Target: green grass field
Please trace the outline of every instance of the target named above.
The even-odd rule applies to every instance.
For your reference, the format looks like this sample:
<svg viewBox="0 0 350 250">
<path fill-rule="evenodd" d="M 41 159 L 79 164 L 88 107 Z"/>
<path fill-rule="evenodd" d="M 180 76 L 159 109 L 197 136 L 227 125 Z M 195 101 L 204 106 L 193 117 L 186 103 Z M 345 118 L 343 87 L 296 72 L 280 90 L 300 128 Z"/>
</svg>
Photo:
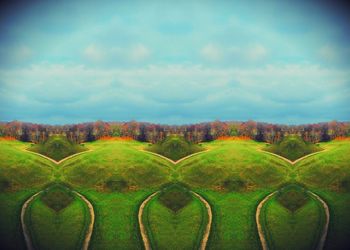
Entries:
<svg viewBox="0 0 350 250">
<path fill-rule="evenodd" d="M 334 141 L 325 143 L 321 143 L 321 147 L 325 148 L 325 151 L 310 158 L 308 158 L 300 162 L 296 166 L 296 179 L 308 187 L 324 199 L 327 203 L 330 209 L 331 217 L 328 237 L 326 243 L 326 249 L 340 249 L 344 246 L 350 246 L 350 214 L 348 209 L 350 206 L 350 163 L 350 143 L 349 139 L 344 141 Z"/>
<path fill-rule="evenodd" d="M 255 213 L 258 203 L 268 194 L 289 183 L 299 183 L 317 194 L 328 203 L 331 215 L 329 233 L 326 243 L 326 249 L 339 249 L 345 245 L 350 245 L 350 217 L 348 211 L 350 204 L 350 141 L 334 141 L 320 144 L 324 151 L 298 162 L 294 166 L 281 159 L 257 150 L 265 148 L 267 144 L 250 141 L 217 141 L 203 143 L 201 147 L 210 151 L 192 157 L 176 165 L 156 156 L 139 150 L 146 148 L 148 144 L 134 141 L 100 141 L 85 143 L 84 147 L 93 151 L 69 159 L 58 166 L 39 156 L 23 151 L 31 144 L 15 141 L 1 141 L 0 142 L 0 236 L 3 241 L 1 246 L 8 246 L 14 242 L 14 249 L 24 249 L 24 242 L 20 222 L 20 211 L 23 204 L 32 194 L 47 187 L 50 183 L 61 182 L 85 195 L 94 207 L 96 217 L 94 230 L 90 245 L 91 249 L 142 249 L 143 245 L 139 232 L 137 216 L 139 206 L 148 195 L 162 188 L 165 184 L 180 181 L 203 196 L 211 205 L 213 213 L 213 223 L 207 249 L 259 249 L 260 245 L 255 222 Z M 199 201 L 195 199 L 179 212 L 179 228 L 191 228 L 190 232 L 182 229 L 177 235 L 184 239 L 182 243 L 174 242 L 174 215 L 154 197 L 146 208 L 152 243 L 158 246 L 186 248 L 198 244 L 198 228 L 203 209 Z M 297 211 L 294 219 L 282 205 L 272 198 L 265 208 L 271 230 L 271 240 L 276 248 L 284 248 L 283 244 L 290 231 L 281 231 L 288 225 L 295 222 L 295 228 L 301 228 L 294 236 L 296 241 L 303 241 L 301 248 L 313 245 L 315 240 L 305 240 L 305 234 L 317 235 L 317 230 L 310 226 L 300 233 L 305 225 L 317 223 L 319 204 L 313 199 Z M 35 236 L 44 247 L 49 238 L 47 234 L 54 229 L 53 223 L 49 223 L 54 217 L 51 209 L 37 198 L 31 207 L 37 227 L 33 228 Z M 68 212 L 60 218 L 64 225 L 82 225 L 83 208 L 80 200 L 76 198 L 70 205 L 62 210 Z M 61 236 L 70 238 L 66 243 L 73 250 L 79 243 L 79 226 L 69 226 L 74 228 L 72 233 Z M 75 222 L 64 218 L 76 217 Z"/>
<path fill-rule="evenodd" d="M 59 135 L 56 135 L 49 137 L 48 140 L 42 143 L 36 144 L 32 144 L 28 149 L 28 150 L 42 154 L 51 158 L 57 161 L 64 159 L 64 158 L 77 153 L 82 152 L 87 150 L 84 146 L 71 142 L 64 136 Z"/>
<path fill-rule="evenodd" d="M 276 187 L 284 182 L 289 181 L 290 177 L 291 168 L 289 164 L 282 160 L 273 156 L 257 151 L 266 144 L 251 141 L 216 141 L 208 143 L 203 143 L 203 147 L 210 149 L 208 152 L 192 157 L 176 166 L 179 174 L 179 180 L 189 185 L 193 188 L 217 188 L 221 189 L 225 187 L 224 182 L 228 180 L 241 180 L 246 190 L 250 190 L 269 187 L 270 188 Z"/>
</svg>

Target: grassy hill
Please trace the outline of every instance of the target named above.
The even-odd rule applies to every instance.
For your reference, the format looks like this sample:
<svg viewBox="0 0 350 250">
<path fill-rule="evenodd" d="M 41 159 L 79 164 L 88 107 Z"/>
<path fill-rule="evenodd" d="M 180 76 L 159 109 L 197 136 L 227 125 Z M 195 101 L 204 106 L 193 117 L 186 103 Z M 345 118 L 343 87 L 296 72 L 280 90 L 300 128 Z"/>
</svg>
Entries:
<svg viewBox="0 0 350 250">
<path fill-rule="evenodd" d="M 208 249 L 260 249 L 260 243 L 256 232 L 255 215 L 256 207 L 259 201 L 270 192 L 278 188 L 281 184 L 290 180 L 290 176 L 291 168 L 288 163 L 274 156 L 257 151 L 265 145 L 251 140 L 229 141 L 228 140 L 222 141 L 219 140 L 207 143 L 203 143 L 203 147 L 208 148 L 208 152 L 193 157 L 188 159 L 176 166 L 177 172 L 179 175 L 178 179 L 186 184 L 200 194 L 211 204 L 214 216 L 211 234 L 208 244 Z"/>
<path fill-rule="evenodd" d="M 267 144 L 253 141 L 215 141 L 202 144 L 209 151 L 189 158 L 177 165 L 173 165 L 164 159 L 140 150 L 145 148 L 148 144 L 134 141 L 100 141 L 84 144 L 93 151 L 71 158 L 57 166 L 42 157 L 23 151 L 30 144 L 13 141 L 0 141 L 0 179 L 2 186 L 0 193 L 0 238 L 6 242 L 0 242 L 6 247 L 13 241 L 15 249 L 24 249 L 23 238 L 18 217 L 22 204 L 34 193 L 42 189 L 50 182 L 59 181 L 67 184 L 87 197 L 93 205 L 96 215 L 95 224 L 90 249 L 142 249 L 142 243 L 138 229 L 137 214 L 139 206 L 148 195 L 160 189 L 167 183 L 179 181 L 184 183 L 191 189 L 201 194 L 212 205 L 213 217 L 212 229 L 208 244 L 208 249 L 260 249 L 260 242 L 256 231 L 255 216 L 257 204 L 268 194 L 279 189 L 283 184 L 297 182 L 316 193 L 327 202 L 330 208 L 331 218 L 326 248 L 339 248 L 343 245 L 349 245 L 350 219 L 348 211 L 350 204 L 350 153 L 350 141 L 335 141 L 319 144 L 325 151 L 305 159 L 293 166 L 275 156 L 258 151 Z M 176 247 L 182 238 L 185 246 L 195 245 L 197 226 L 200 221 L 201 211 L 198 200 L 194 199 L 177 212 L 181 218 L 179 224 L 174 224 L 174 213 L 163 204 L 158 196 L 150 201 L 147 213 L 151 233 L 156 245 L 163 246 L 170 242 Z M 292 218 L 288 209 L 289 203 L 282 203 L 276 197 L 267 207 L 266 213 L 273 241 L 280 247 L 292 232 L 287 230 L 291 223 L 296 223 L 296 228 L 310 231 L 295 235 L 296 248 L 310 245 L 311 241 L 306 242 L 305 237 L 317 232 L 313 229 L 317 219 L 316 203 L 312 199 L 296 210 L 297 216 Z M 33 232 L 46 238 L 45 232 L 52 232 L 52 226 L 45 222 L 53 218 L 50 209 L 39 197 L 33 203 L 36 225 Z M 67 217 L 62 215 L 62 220 L 67 220 L 67 224 L 74 228 L 74 234 L 80 231 L 79 227 L 69 223 L 68 217 L 83 214 L 82 207 L 75 200 L 60 212 L 67 211 Z M 173 225 L 183 229 L 177 236 L 179 242 L 175 243 Z M 293 194 L 293 200 L 304 201 L 300 197 Z M 189 227 L 194 229 L 190 232 L 186 231 Z M 39 242 L 46 242 L 43 237 Z"/>
<path fill-rule="evenodd" d="M 268 146 L 265 150 L 282 156 L 292 161 L 294 161 L 306 155 L 322 150 L 321 148 L 313 144 L 305 142 L 302 138 L 296 135 L 291 135 L 286 137 L 281 141 L 275 144 Z"/>
<path fill-rule="evenodd" d="M 279 200 L 278 195 L 271 198 L 264 206 L 261 212 L 260 220 L 270 249 L 316 249 L 325 220 L 323 208 L 316 199 L 310 197 L 308 201 L 296 211 L 292 211 L 284 206 Z"/>
<path fill-rule="evenodd" d="M 28 148 L 28 150 L 42 154 L 47 156 L 57 161 L 61 160 L 71 155 L 87 150 L 84 146 L 79 145 L 69 141 L 65 136 L 57 135 L 55 135 L 50 137 L 49 136 L 48 140 L 43 143 L 33 145 L 32 147 Z"/>
<path fill-rule="evenodd" d="M 208 221 L 207 211 L 204 205 L 196 196 L 192 194 L 188 188 L 179 183 L 171 183 L 164 186 L 158 194 L 151 199 L 145 207 L 143 215 L 143 222 L 146 228 L 147 233 L 151 243 L 152 249 L 198 249 L 202 240 L 204 231 Z M 169 236 L 175 239 L 182 239 L 180 240 L 169 240 Z"/>
<path fill-rule="evenodd" d="M 55 167 L 50 161 L 39 156 L 24 151 L 23 149 L 28 147 L 30 144 L 17 141 L 12 141 L 0 140 L 0 183 L 1 187 L 0 192 L 0 231 L 1 247 L 4 249 L 25 249 L 21 226 L 19 220 L 20 213 L 22 205 L 29 197 L 41 189 L 54 179 Z"/>
<path fill-rule="evenodd" d="M 156 144 L 151 145 L 150 147 L 146 148 L 146 150 L 160 154 L 169 158 L 175 161 L 176 161 L 188 155 L 198 152 L 202 151 L 203 149 L 202 147 L 196 144 L 191 143 L 185 140 L 183 137 L 174 135 L 173 136 L 169 136 L 163 140 L 163 141 Z"/>
<path fill-rule="evenodd" d="M 96 215 L 94 231 L 91 241 L 91 249 L 142 249 L 142 241 L 139 234 L 137 215 L 140 204 L 149 194 L 157 190 L 166 183 L 170 182 L 173 177 L 173 171 L 172 164 L 166 160 L 154 155 L 141 151 L 147 144 L 135 141 L 107 141 L 102 140 L 84 144 L 93 151 L 70 159 L 62 163 L 60 174 L 60 180 L 68 184 L 87 197 L 94 207 Z"/>
<path fill-rule="evenodd" d="M 300 162 L 295 166 L 296 180 L 310 188 L 314 192 L 323 198 L 328 204 L 331 214 L 330 226 L 326 244 L 326 249 L 341 249 L 345 246 L 350 245 L 350 216 L 349 212 L 350 202 L 350 191 L 349 187 L 350 179 L 350 140 L 346 140 L 342 141 L 334 141 L 323 143 L 320 146 L 326 150 L 321 153 L 306 159 Z"/>
<path fill-rule="evenodd" d="M 80 249 L 83 243 L 90 219 L 88 209 L 85 203 L 77 196 L 71 193 L 64 188 L 57 186 L 53 186 L 45 191 L 31 202 L 25 214 L 25 220 L 30 232 L 35 249 Z M 67 203 L 67 196 L 69 199 L 69 203 Z M 66 205 L 63 207 L 60 205 Z"/>
</svg>

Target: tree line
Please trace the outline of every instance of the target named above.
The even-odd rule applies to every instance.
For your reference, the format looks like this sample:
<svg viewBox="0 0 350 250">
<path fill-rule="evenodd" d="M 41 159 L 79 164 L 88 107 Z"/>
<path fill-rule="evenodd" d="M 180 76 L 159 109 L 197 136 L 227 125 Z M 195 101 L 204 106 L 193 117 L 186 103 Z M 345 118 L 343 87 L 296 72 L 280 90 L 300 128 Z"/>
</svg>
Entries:
<svg viewBox="0 0 350 250">
<path fill-rule="evenodd" d="M 350 136 L 350 122 L 340 122 L 334 121 L 314 124 L 294 125 L 287 125 L 266 123 L 249 120 L 245 122 L 224 121 L 216 121 L 185 125 L 165 125 L 134 121 L 126 122 L 107 122 L 101 121 L 63 125 L 50 125 L 30 123 L 17 121 L 5 122 L 0 122 L 0 137 L 9 137 L 26 142 L 40 143 L 46 141 L 48 137 L 54 134 L 60 134 L 65 136 L 71 141 L 76 143 L 89 142 L 102 138 L 119 137 L 125 137 L 134 139 L 140 141 L 154 143 L 161 141 L 170 134 L 177 134 L 185 137 L 186 140 L 196 143 L 214 140 L 219 138 L 236 137 L 241 137 L 248 138 L 263 142 L 274 143 L 279 141 L 284 137 L 290 134 L 299 134 L 305 141 L 313 143 L 328 141 L 338 137 L 345 137 Z"/>
</svg>

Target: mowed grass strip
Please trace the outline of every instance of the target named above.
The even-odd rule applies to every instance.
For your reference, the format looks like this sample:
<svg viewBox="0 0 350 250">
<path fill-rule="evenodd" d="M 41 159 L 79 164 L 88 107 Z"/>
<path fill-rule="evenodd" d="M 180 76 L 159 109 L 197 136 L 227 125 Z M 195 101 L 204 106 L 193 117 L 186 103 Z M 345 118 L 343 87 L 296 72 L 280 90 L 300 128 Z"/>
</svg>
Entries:
<svg viewBox="0 0 350 250">
<path fill-rule="evenodd" d="M 79 189 L 79 192 L 85 196 L 93 205 L 95 213 L 95 223 L 90 245 L 90 249 L 99 249 L 103 250 L 108 249 L 143 249 L 143 243 L 139 232 L 139 228 L 137 216 L 139 207 L 143 200 L 149 195 L 155 191 L 153 190 L 145 190 L 125 192 L 99 192 L 95 190 L 83 189 Z"/>
<path fill-rule="evenodd" d="M 207 247 L 209 249 L 260 249 L 260 244 L 259 239 L 254 218 L 255 218 L 256 207 L 261 199 L 271 192 L 271 190 L 257 190 L 249 192 L 228 192 L 208 190 L 200 189 L 194 190 L 205 198 L 211 205 L 213 216 L 212 226 Z"/>
<path fill-rule="evenodd" d="M 325 221 L 325 217 L 322 205 L 317 200 L 310 196 L 308 202 L 293 213 L 279 202 L 277 196 L 275 195 L 267 201 L 262 209 L 260 219 L 267 242 L 270 249 L 316 249 L 318 244 Z"/>
</svg>

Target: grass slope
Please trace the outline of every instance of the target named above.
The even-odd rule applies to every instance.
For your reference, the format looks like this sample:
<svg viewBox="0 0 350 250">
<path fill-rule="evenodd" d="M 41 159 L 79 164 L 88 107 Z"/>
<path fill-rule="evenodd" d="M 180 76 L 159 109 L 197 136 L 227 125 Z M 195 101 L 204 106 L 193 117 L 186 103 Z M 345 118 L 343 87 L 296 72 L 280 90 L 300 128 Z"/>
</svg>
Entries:
<svg viewBox="0 0 350 250">
<path fill-rule="evenodd" d="M 321 148 L 313 144 L 305 142 L 300 136 L 294 135 L 289 135 L 291 136 L 286 136 L 283 140 L 275 144 L 268 146 L 265 150 L 282 156 L 292 161 L 294 161 L 304 156 L 321 150 Z"/>
<path fill-rule="evenodd" d="M 25 249 L 25 245 L 20 222 L 20 214 L 23 203 L 31 196 L 38 191 L 53 179 L 55 171 L 53 164 L 49 161 L 38 156 L 22 151 L 30 144 L 17 141 L 12 141 L 0 140 L 0 225 L 0 244 L 3 249 Z"/>
<path fill-rule="evenodd" d="M 99 192 L 94 190 L 80 189 L 79 192 L 83 194 L 91 202 L 94 207 L 95 215 L 95 225 L 90 244 L 90 249 L 99 249 L 103 250 L 108 249 L 142 249 L 143 245 L 139 231 L 139 227 L 137 217 L 138 210 L 141 203 L 153 190 L 144 190 L 129 192 L 113 192 L 109 193 L 103 192 Z"/>
<path fill-rule="evenodd" d="M 40 187 L 50 182 L 54 177 L 54 167 L 51 162 L 39 156 L 31 154 L 22 150 L 30 144 L 17 141 L 10 141 L 0 140 L 0 187 L 2 187 L 0 191 L 12 191 L 19 190 L 23 188 L 35 188 Z"/>
<path fill-rule="evenodd" d="M 278 186 L 289 178 L 290 166 L 285 161 L 270 155 L 257 151 L 265 144 L 254 142 L 255 141 L 216 141 L 203 144 L 203 146 L 212 149 L 204 154 L 200 154 L 181 163 L 177 167 L 179 175 L 179 180 L 195 188 L 225 188 L 225 182 L 239 180 L 243 183 L 239 186 L 243 186 L 247 189 L 271 187 Z"/>
<path fill-rule="evenodd" d="M 138 150 L 144 147 L 144 143 L 133 141 L 123 142 L 125 141 L 98 141 L 91 143 L 86 143 L 86 146 L 94 150 L 90 153 L 81 155 L 68 160 L 62 163 L 60 180 L 70 184 L 75 187 L 93 188 L 109 192 L 110 186 L 108 182 L 112 180 L 118 181 L 123 180 L 126 186 L 125 189 L 137 189 L 157 187 L 169 181 L 172 171 L 171 164 L 165 160 Z"/>
<path fill-rule="evenodd" d="M 326 151 L 306 159 L 298 163 L 295 169 L 296 179 L 300 182 L 307 186 L 327 202 L 330 210 L 330 223 L 328 235 L 326 242 L 326 249 L 342 249 L 346 246 L 350 246 L 350 214 L 349 212 L 350 202 L 350 142 L 349 140 L 342 141 L 333 141 L 325 143 L 321 143 L 321 147 L 326 149 Z"/>
<path fill-rule="evenodd" d="M 203 146 L 212 150 L 202 154 L 198 155 L 183 162 L 176 166 L 179 176 L 178 178 L 199 193 L 211 204 L 213 212 L 213 223 L 211 233 L 208 244 L 208 249 L 260 249 L 260 244 L 256 230 L 255 217 L 256 207 L 259 201 L 269 193 L 280 185 L 290 180 L 291 167 L 284 161 L 276 157 L 257 151 L 266 144 L 250 141 L 216 141 L 208 143 L 203 143 Z"/>
<path fill-rule="evenodd" d="M 87 206 L 80 198 L 75 197 L 73 202 L 63 209 L 58 212 L 49 207 L 43 202 L 42 197 L 37 197 L 29 206 L 26 215 L 26 223 L 30 231 L 33 244 L 36 249 L 81 249 L 82 243 L 84 239 L 86 230 L 90 219 Z"/>
<path fill-rule="evenodd" d="M 59 179 L 69 184 L 74 188 L 87 197 L 94 207 L 96 217 L 94 231 L 90 244 L 92 249 L 142 249 L 143 244 L 139 234 L 139 229 L 137 215 L 139 207 L 143 200 L 151 193 L 157 190 L 164 184 L 171 181 L 174 178 L 172 164 L 165 160 L 153 155 L 140 151 L 147 144 L 134 141 L 98 141 L 91 143 L 86 143 L 87 147 L 94 150 L 90 153 L 81 155 L 68 160 L 62 163 L 62 165 Z"/>
<path fill-rule="evenodd" d="M 153 249 L 198 249 L 200 245 L 203 236 L 203 232 L 207 221 L 206 209 L 199 199 L 194 197 L 187 205 L 176 212 L 176 213 L 162 204 L 159 199 L 159 194 L 149 202 L 145 208 L 143 216 L 143 220 Z"/>
<path fill-rule="evenodd" d="M 185 140 L 182 136 L 169 136 L 162 141 L 162 142 L 155 144 L 152 145 L 146 148 L 146 150 L 163 155 L 175 161 L 176 161 L 188 155 L 198 152 L 202 151 L 203 149 L 202 147 L 196 144 L 191 143 Z"/>
<path fill-rule="evenodd" d="M 47 156 L 57 161 L 61 160 L 71 155 L 87 150 L 85 147 L 71 142 L 64 136 L 59 135 L 49 136 L 48 140 L 43 143 L 37 144 L 35 144 L 29 148 L 28 149 L 28 150 L 42 154 Z"/>
<path fill-rule="evenodd" d="M 323 209 L 319 202 L 313 198 L 310 198 L 306 204 L 294 212 L 292 212 L 281 204 L 276 196 L 274 196 L 265 204 L 261 212 L 260 220 L 270 249 L 314 249 L 316 248 L 319 240 L 322 228 L 325 222 L 325 218 Z"/>
</svg>

